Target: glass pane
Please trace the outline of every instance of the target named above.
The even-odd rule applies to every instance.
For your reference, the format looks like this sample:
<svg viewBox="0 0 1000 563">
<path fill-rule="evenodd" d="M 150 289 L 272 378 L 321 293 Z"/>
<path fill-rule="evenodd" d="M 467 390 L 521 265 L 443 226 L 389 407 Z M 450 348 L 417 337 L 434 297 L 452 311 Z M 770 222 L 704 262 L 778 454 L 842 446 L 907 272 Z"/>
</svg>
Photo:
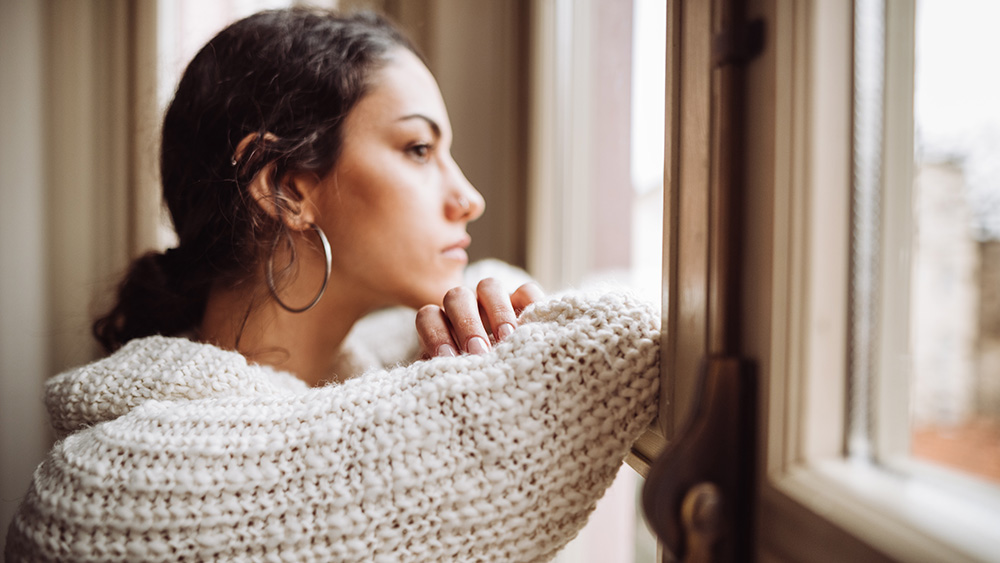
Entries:
<svg viewBox="0 0 1000 563">
<path fill-rule="evenodd" d="M 915 157 L 913 193 L 914 217 L 911 286 L 911 344 L 913 368 L 911 386 L 911 447 L 913 456 L 1000 483 L 1000 74 L 994 71 L 1000 40 L 992 25 L 1000 18 L 1000 3 L 989 0 L 921 0 L 917 5 L 914 93 Z"/>
<path fill-rule="evenodd" d="M 631 5 L 615 0 L 597 0 L 591 3 L 570 3 L 578 10 L 590 9 L 590 53 L 588 59 L 591 89 L 590 115 L 571 118 L 589 123 L 592 162 L 575 164 L 587 168 L 592 175 L 590 211 L 594 237 L 582 279 L 571 281 L 584 286 L 605 284 L 630 286 L 649 301 L 659 304 L 661 291 L 664 127 L 666 43 L 666 3 L 662 0 L 632 0 Z"/>
<path fill-rule="evenodd" d="M 589 10 L 590 57 L 586 57 L 591 79 L 591 115 L 572 115 L 573 119 L 590 123 L 593 162 L 574 165 L 590 168 L 593 178 L 590 208 L 595 237 L 580 286 L 627 285 L 651 302 L 659 303 L 661 289 L 666 27 L 666 3 L 662 0 L 597 0 L 593 2 L 570 2 L 574 10 Z M 643 479 L 626 465 L 600 501 L 585 528 L 556 558 L 556 563 L 652 562 L 657 560 L 656 540 L 641 513 L 640 495 Z"/>
</svg>

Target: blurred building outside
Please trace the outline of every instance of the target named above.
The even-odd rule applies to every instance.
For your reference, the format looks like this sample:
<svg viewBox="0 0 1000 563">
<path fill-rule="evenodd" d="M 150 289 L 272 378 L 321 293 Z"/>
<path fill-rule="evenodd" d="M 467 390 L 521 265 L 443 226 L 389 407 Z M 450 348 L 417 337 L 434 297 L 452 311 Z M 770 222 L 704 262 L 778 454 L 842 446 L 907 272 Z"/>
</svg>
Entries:
<svg viewBox="0 0 1000 563">
<path fill-rule="evenodd" d="M 914 192 L 916 226 L 914 236 L 911 325 L 913 378 L 912 410 L 913 454 L 1000 483 L 1000 238 L 977 236 L 974 211 L 961 165 L 953 161 L 923 162 L 916 170 Z"/>
</svg>

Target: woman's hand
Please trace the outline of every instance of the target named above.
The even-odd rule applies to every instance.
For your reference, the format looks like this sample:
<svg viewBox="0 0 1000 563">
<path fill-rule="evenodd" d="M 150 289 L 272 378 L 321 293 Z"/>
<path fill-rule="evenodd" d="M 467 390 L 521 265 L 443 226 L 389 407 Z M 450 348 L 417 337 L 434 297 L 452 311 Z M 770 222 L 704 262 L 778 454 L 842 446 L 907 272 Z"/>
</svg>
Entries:
<svg viewBox="0 0 1000 563">
<path fill-rule="evenodd" d="M 491 334 L 494 341 L 500 341 L 508 337 L 517 325 L 517 316 L 529 305 L 541 299 L 545 295 L 536 283 L 525 283 L 509 296 L 504 292 L 499 282 L 492 278 L 486 278 L 479 283 L 475 292 L 465 287 L 456 287 L 447 292 L 443 301 L 443 308 L 436 305 L 423 306 L 417 313 L 416 325 L 424 357 L 453 356 L 463 353 L 482 354 L 490 349 Z"/>
</svg>

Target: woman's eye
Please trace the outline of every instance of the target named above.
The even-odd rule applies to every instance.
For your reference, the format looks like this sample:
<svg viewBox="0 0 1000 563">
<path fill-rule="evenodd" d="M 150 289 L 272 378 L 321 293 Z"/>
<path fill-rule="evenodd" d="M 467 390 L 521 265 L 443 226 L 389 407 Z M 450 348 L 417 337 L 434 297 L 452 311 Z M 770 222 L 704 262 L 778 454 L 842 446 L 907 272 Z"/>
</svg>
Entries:
<svg viewBox="0 0 1000 563">
<path fill-rule="evenodd" d="M 407 148 L 407 152 L 416 160 L 422 163 L 428 161 L 432 150 L 432 145 L 425 143 L 418 143 Z"/>
</svg>

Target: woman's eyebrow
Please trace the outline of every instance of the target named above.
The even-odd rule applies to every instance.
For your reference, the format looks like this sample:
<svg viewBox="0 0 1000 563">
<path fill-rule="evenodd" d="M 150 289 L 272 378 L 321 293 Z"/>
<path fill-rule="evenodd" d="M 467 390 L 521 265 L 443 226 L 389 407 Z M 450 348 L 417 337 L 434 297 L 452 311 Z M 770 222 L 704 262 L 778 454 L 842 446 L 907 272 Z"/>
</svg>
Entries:
<svg viewBox="0 0 1000 563">
<path fill-rule="evenodd" d="M 436 121 L 429 117 L 425 115 L 421 114 L 412 114 L 401 117 L 398 121 L 404 121 L 414 119 L 420 119 L 425 121 L 431 127 L 432 131 L 436 137 L 441 137 L 441 131 L 440 127 Z"/>
</svg>

